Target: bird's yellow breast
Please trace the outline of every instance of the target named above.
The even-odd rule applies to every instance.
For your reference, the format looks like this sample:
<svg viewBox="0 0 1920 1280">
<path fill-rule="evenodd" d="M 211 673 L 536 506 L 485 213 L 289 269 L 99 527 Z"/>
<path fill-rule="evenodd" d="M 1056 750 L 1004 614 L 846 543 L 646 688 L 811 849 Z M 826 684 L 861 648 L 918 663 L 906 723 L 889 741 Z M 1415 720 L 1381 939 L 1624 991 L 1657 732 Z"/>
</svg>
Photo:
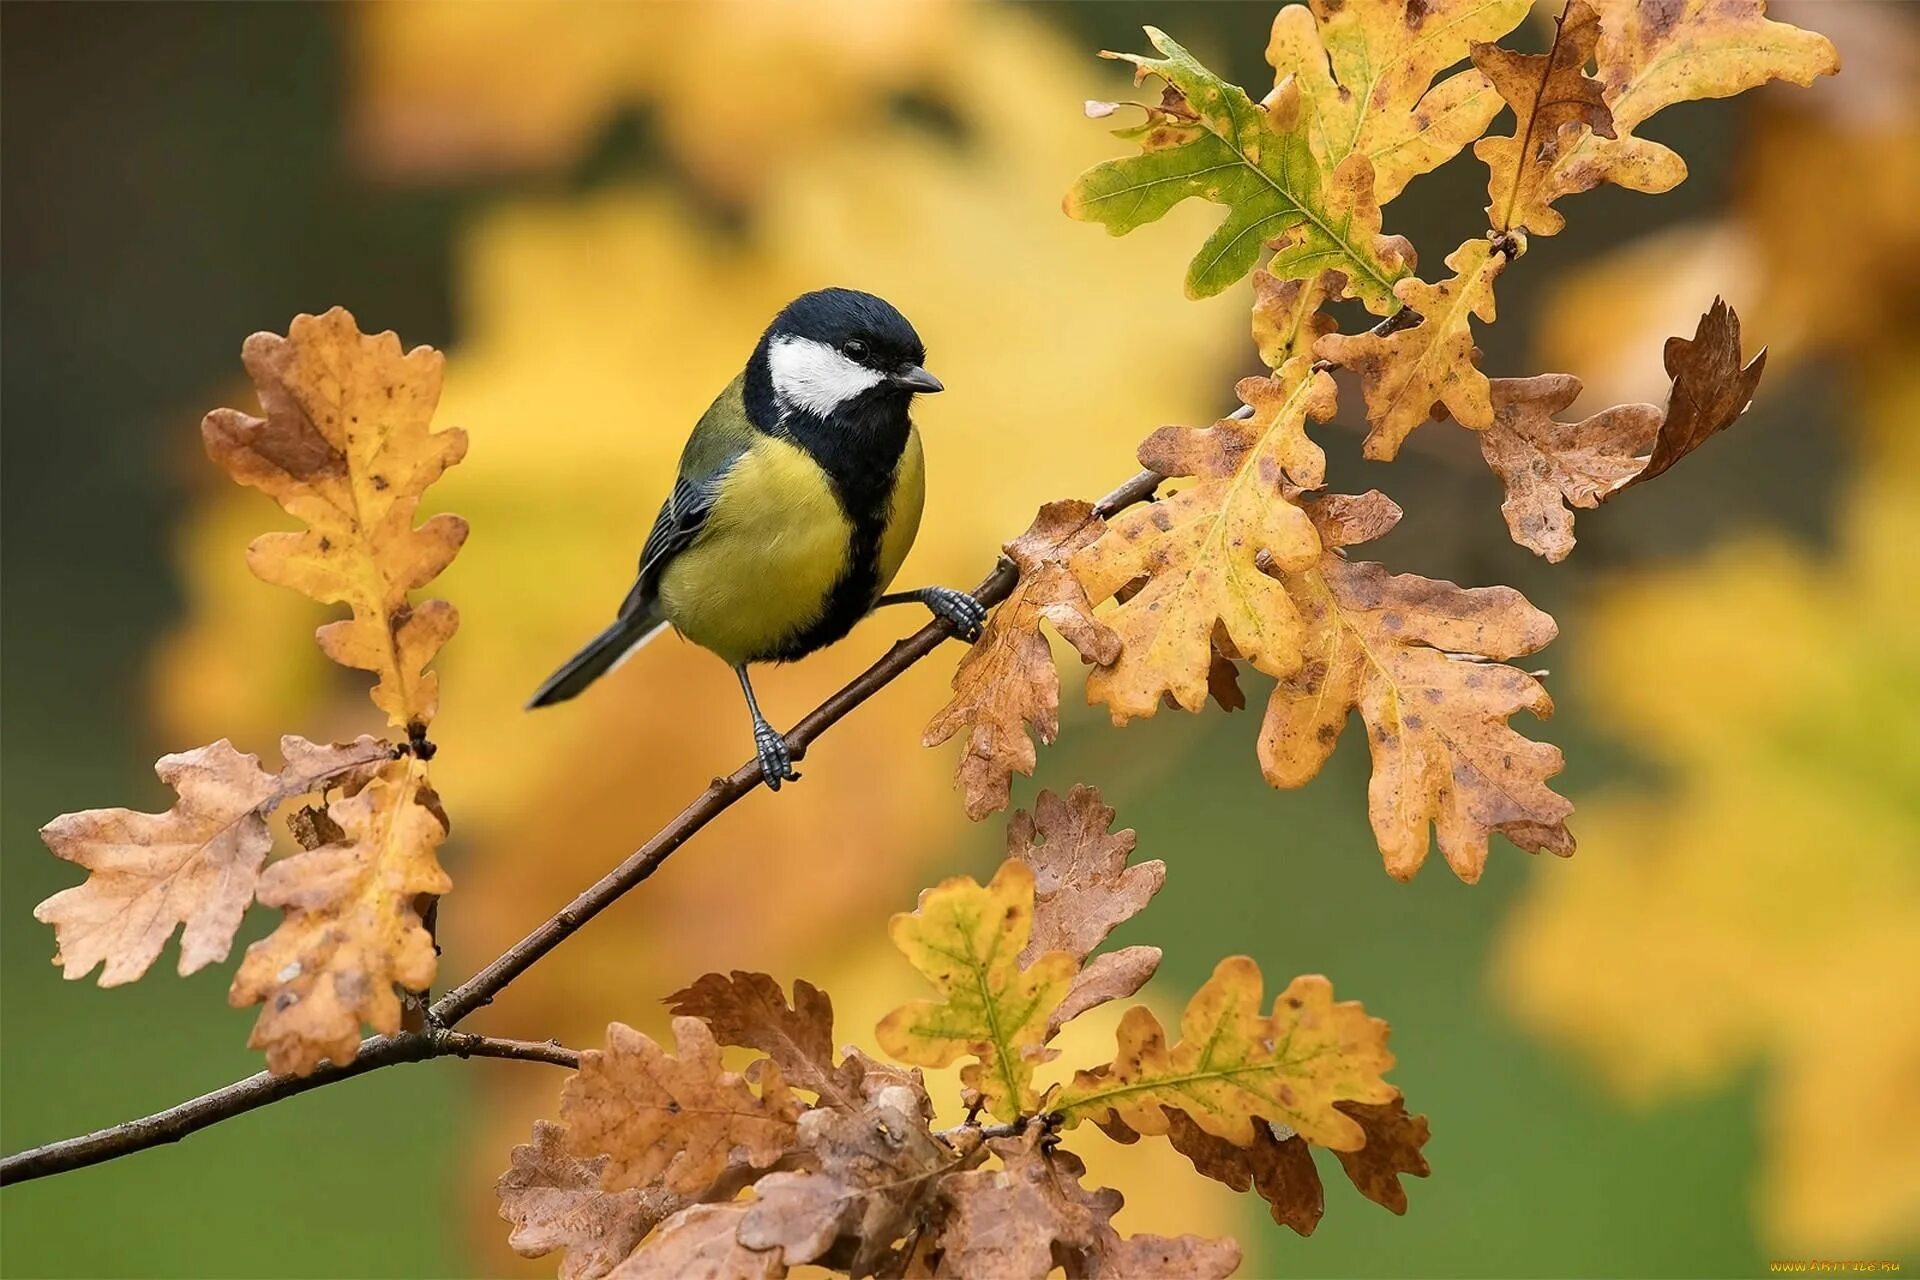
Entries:
<svg viewBox="0 0 1920 1280">
<path fill-rule="evenodd" d="M 783 638 L 805 628 L 820 615 L 828 594 L 847 564 L 851 527 L 824 472 L 806 452 L 785 441 L 763 436 L 733 466 L 724 480 L 705 528 L 693 545 L 670 561 L 660 577 L 659 592 L 668 620 L 688 638 L 735 664 L 777 649 Z"/>
</svg>

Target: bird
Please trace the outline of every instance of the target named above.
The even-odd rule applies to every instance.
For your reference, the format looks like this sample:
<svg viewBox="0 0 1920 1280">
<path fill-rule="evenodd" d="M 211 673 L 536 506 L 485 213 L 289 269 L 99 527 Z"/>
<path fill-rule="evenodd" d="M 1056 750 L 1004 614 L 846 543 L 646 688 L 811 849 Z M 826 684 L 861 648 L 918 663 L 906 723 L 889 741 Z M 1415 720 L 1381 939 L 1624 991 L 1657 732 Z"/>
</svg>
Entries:
<svg viewBox="0 0 1920 1280">
<path fill-rule="evenodd" d="M 541 685 L 528 703 L 529 710 L 571 700 L 669 626 L 732 666 L 745 699 L 761 773 L 770 790 L 797 779 L 790 748 L 763 715 L 748 673 L 751 665 L 795 661 L 838 641 L 875 607 L 918 602 L 969 644 L 980 637 L 986 608 L 968 592 L 937 586 L 888 592 L 917 534 L 924 500 L 924 457 L 911 409 L 916 397 L 945 389 L 925 367 L 926 347 L 899 309 L 875 294 L 844 288 L 827 288 L 799 295 L 764 330 L 744 367 L 699 419 L 683 449 L 676 478 L 640 553 L 637 578 L 613 621 Z"/>
</svg>

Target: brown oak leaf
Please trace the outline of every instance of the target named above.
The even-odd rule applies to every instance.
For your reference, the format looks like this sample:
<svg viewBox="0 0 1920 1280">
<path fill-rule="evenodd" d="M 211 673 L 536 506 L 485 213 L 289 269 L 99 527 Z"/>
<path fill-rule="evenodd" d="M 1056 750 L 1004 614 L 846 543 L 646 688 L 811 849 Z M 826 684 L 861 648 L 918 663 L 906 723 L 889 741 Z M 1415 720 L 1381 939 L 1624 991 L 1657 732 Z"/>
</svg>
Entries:
<svg viewBox="0 0 1920 1280">
<path fill-rule="evenodd" d="M 241 353 L 266 417 L 218 408 L 203 419 L 202 436 L 209 455 L 238 482 L 260 489 L 309 526 L 304 531 L 263 534 L 248 549 L 248 564 L 258 576 L 326 603 L 347 603 L 354 616 L 319 628 L 322 651 L 339 663 L 379 674 L 371 696 L 396 728 L 431 720 L 437 705 L 437 677 L 425 667 L 458 627 L 457 612 L 443 600 L 410 604 L 408 593 L 432 580 L 453 560 L 468 534 L 465 520 L 442 513 L 415 527 L 413 519 L 426 488 L 464 456 L 468 441 L 461 430 L 429 431 L 441 387 L 443 356 L 427 346 L 403 354 L 395 334 L 362 335 L 349 312 L 337 307 L 320 316 L 297 315 L 285 336 L 258 332 L 247 339 Z"/>
<path fill-rule="evenodd" d="M 390 756 L 387 745 L 367 736 L 349 744 L 316 744 L 291 734 L 280 743 L 287 765 L 275 776 L 264 772 L 256 755 L 238 752 L 227 739 L 162 758 L 154 766 L 161 781 L 176 791 L 179 801 L 162 815 L 117 808 L 65 814 L 42 827 L 41 838 L 56 855 L 89 870 L 85 883 L 56 893 L 35 907 L 35 917 L 56 929 L 55 960 L 69 980 L 83 978 L 100 965 L 99 985 L 107 988 L 136 980 L 149 969 L 176 928 L 181 928 L 179 972 L 184 976 L 226 958 L 242 916 L 252 900 L 272 839 L 266 816 L 284 800 L 342 782 Z"/>
<path fill-rule="evenodd" d="M 1514 136 L 1481 138 L 1473 153 L 1490 167 L 1488 219 L 1500 232 L 1523 229 L 1550 236 L 1564 227 L 1564 218 L 1549 206 L 1562 191 L 1550 179 L 1557 164 L 1586 136 L 1615 137 L 1615 125 L 1600 82 L 1584 74 L 1602 32 L 1598 16 L 1586 0 L 1571 0 L 1557 21 L 1555 38 L 1547 54 L 1521 54 L 1487 42 L 1472 46 L 1473 65 L 1485 74 L 1516 114 Z"/>
<path fill-rule="evenodd" d="M 1494 831 L 1527 851 L 1572 854 L 1575 842 L 1564 824 L 1572 806 L 1546 783 L 1564 764 L 1559 749 L 1521 737 L 1507 722 L 1520 709 L 1546 719 L 1553 703 L 1538 678 L 1503 661 L 1534 652 L 1556 636 L 1554 621 L 1509 587 L 1467 589 L 1414 575 L 1392 575 L 1380 564 L 1349 562 L 1339 549 L 1378 536 L 1399 520 L 1399 508 L 1378 492 L 1356 496 L 1329 496 L 1307 504 L 1327 549 L 1317 567 L 1283 574 L 1307 628 L 1306 662 L 1297 673 L 1281 678 L 1269 700 L 1257 747 L 1263 773 L 1275 787 L 1299 787 L 1314 776 L 1331 753 L 1351 710 L 1365 720 L 1374 767 L 1369 789 L 1369 817 L 1389 875 L 1405 880 L 1416 872 L 1429 851 L 1431 823 L 1448 864 L 1464 882 L 1479 879 Z"/>
<path fill-rule="evenodd" d="M 1196 1171 L 1237 1191 L 1255 1190 L 1269 1205 L 1273 1220 L 1303 1236 L 1312 1234 L 1324 1212 L 1324 1190 L 1307 1141 L 1283 1126 L 1256 1125 L 1253 1145 L 1243 1147 L 1208 1133 L 1182 1112 L 1167 1108 L 1169 1144 L 1191 1161 Z M 1354 1104 L 1336 1103 L 1345 1112 Z"/>
<path fill-rule="evenodd" d="M 966 815 L 976 820 L 1007 805 L 1012 773 L 1031 775 L 1038 758 L 1027 728 L 1050 746 L 1059 730 L 1059 678 L 1050 646 L 1039 624 L 1046 621 L 1089 663 L 1107 664 L 1119 658 L 1120 638 L 1095 616 L 1084 589 L 1066 566 L 1071 556 L 1099 538 L 1105 526 L 1089 503 L 1062 500 L 1043 506 L 1028 530 L 1003 548 L 1019 570 L 1018 584 L 985 624 L 981 638 L 966 653 L 953 675 L 954 698 L 936 714 L 923 734 L 923 745 L 931 747 L 965 733 L 956 780 L 963 792 Z"/>
<path fill-rule="evenodd" d="M 1646 465 L 1645 453 L 1659 428 L 1662 410 L 1651 404 L 1630 404 L 1607 409 L 1572 424 L 1555 418 L 1578 398 L 1583 386 L 1578 378 L 1565 374 L 1546 374 L 1533 377 L 1491 381 L 1494 425 L 1480 436 L 1483 456 L 1506 490 L 1501 510 L 1513 541 L 1557 564 L 1575 547 L 1573 507 L 1593 509 Z"/>
<path fill-rule="evenodd" d="M 1065 797 L 1044 790 L 1036 798 L 1033 810 L 1016 812 L 1008 823 L 1007 856 L 1026 862 L 1035 875 L 1034 929 L 1020 960 L 1028 964 L 1046 951 L 1061 950 L 1083 962 L 1114 928 L 1143 909 L 1164 884 L 1166 867 L 1159 859 L 1127 865 L 1136 843 L 1132 830 L 1108 833 L 1116 814 L 1092 787 L 1074 786 Z M 1105 955 L 1080 968 L 1066 997 L 1050 1016 L 1049 1037 L 1074 1016 L 1109 1000 L 1134 994 L 1153 975 L 1161 954 L 1157 947 L 1135 946 Z"/>
<path fill-rule="evenodd" d="M 836 1263 L 856 1276 L 871 1275 L 899 1238 L 910 1235 L 940 1176 L 953 1167 L 956 1157 L 930 1135 L 924 1120 L 884 1103 L 859 1112 L 817 1109 L 801 1117 L 797 1145 L 813 1166 L 806 1172 L 775 1172 L 755 1183 L 755 1200 L 739 1229 L 740 1243 L 753 1249 L 777 1250 L 788 1267 L 815 1261 L 834 1251 Z"/>
<path fill-rule="evenodd" d="M 1426 1178 L 1432 1171 L 1422 1149 L 1430 1137 L 1430 1124 L 1425 1116 L 1408 1114 L 1403 1097 L 1379 1104 L 1344 1102 L 1335 1104 L 1366 1131 L 1366 1144 L 1357 1150 L 1334 1152 L 1350 1180 L 1362 1195 L 1396 1214 L 1404 1214 L 1408 1207 L 1407 1193 L 1399 1180 L 1402 1174 Z"/>
<path fill-rule="evenodd" d="M 690 1205 L 670 1218 L 629 1257 L 608 1274 L 608 1280 L 779 1280 L 788 1273 L 777 1252 L 752 1250 L 738 1242 L 738 1230 L 751 1206 L 743 1202 Z"/>
<path fill-rule="evenodd" d="M 1711 437 L 1736 422 L 1749 406 L 1765 365 L 1767 352 L 1764 348 L 1743 367 L 1739 317 L 1723 299 L 1716 298 L 1697 326 L 1694 338 L 1669 337 L 1664 352 L 1665 368 L 1673 381 L 1665 414 L 1646 464 L 1621 489 L 1655 478 Z"/>
<path fill-rule="evenodd" d="M 704 1020 L 721 1043 L 760 1050 L 776 1063 L 789 1083 L 818 1093 L 824 1101 L 847 1109 L 857 1106 L 861 1069 L 856 1062 L 835 1063 L 832 1002 L 828 994 L 804 980 L 795 980 L 791 1007 L 778 982 L 767 974 L 735 970 L 728 976 L 712 973 L 704 975 L 691 986 L 665 998 L 675 1017 L 690 1016 Z"/>
<path fill-rule="evenodd" d="M 611 1191 L 643 1186 L 661 1186 L 680 1195 L 700 1196 L 739 1163 L 753 1169 L 769 1169 L 792 1149 L 802 1105 L 787 1088 L 778 1067 L 768 1060 L 757 1064 L 760 1088 L 757 1094 L 745 1076 L 723 1069 L 719 1047 L 706 1023 L 695 1017 L 674 1018 L 677 1054 L 668 1054 L 648 1036 L 621 1023 L 609 1024 L 605 1049 L 583 1051 L 579 1069 L 561 1091 L 561 1117 L 567 1128 L 567 1150 L 580 1156 L 608 1155 L 602 1186 Z"/>
<path fill-rule="evenodd" d="M 1396 284 L 1394 294 L 1421 318 L 1420 323 L 1385 334 L 1329 335 L 1317 340 L 1314 352 L 1323 359 L 1356 372 L 1361 378 L 1371 428 L 1362 446 L 1365 458 L 1392 460 L 1404 440 L 1418 425 L 1443 411 L 1467 428 L 1481 431 L 1493 423 L 1487 379 L 1479 370 L 1470 318 L 1490 323 L 1497 317 L 1492 285 L 1508 259 L 1484 238 L 1464 242 L 1445 261 L 1456 275 L 1435 285 L 1411 277 Z M 1318 487 L 1318 482 L 1297 481 L 1303 489 Z"/>
<path fill-rule="evenodd" d="M 264 1004 L 248 1045 L 266 1050 L 268 1067 L 274 1073 L 308 1074 L 326 1060 L 342 1065 L 356 1057 L 362 1022 L 387 1035 L 401 1030 L 401 992 L 422 992 L 430 988 L 438 966 L 434 943 L 421 917 L 429 901 L 452 887 L 434 852 L 447 834 L 447 821 L 419 759 L 393 759 L 358 794 L 335 801 L 326 812 L 345 838 L 277 861 L 261 878 L 257 895 L 261 904 L 286 910 L 275 932 L 250 946 L 228 994 L 232 1005 Z"/>
<path fill-rule="evenodd" d="M 988 1149 L 1001 1161 L 1001 1168 L 972 1170 L 943 1179 L 939 1191 L 949 1210 L 936 1245 L 942 1253 L 941 1274 L 993 1277 L 997 1280 L 1043 1280 L 1060 1259 L 1069 1277 L 1226 1277 L 1237 1267 L 1241 1256 L 1237 1242 L 1193 1237 L 1121 1236 L 1110 1223 L 1125 1201 L 1118 1191 L 1108 1188 L 1090 1191 L 1080 1184 L 1086 1166 L 1073 1154 L 1043 1142 L 1043 1129 L 1036 1124 L 1018 1137 L 989 1140 Z"/>
<path fill-rule="evenodd" d="M 607 1193 L 599 1183 L 609 1157 L 580 1158 L 564 1150 L 564 1127 L 545 1121 L 535 1122 L 530 1143 L 513 1147 L 509 1169 L 496 1182 L 500 1216 L 514 1225 L 507 1242 L 521 1257 L 536 1258 L 556 1250 L 565 1250 L 558 1270 L 559 1280 L 599 1280 L 622 1261 L 659 1222 L 684 1207 L 684 1200 L 661 1188 L 635 1188 Z"/>
</svg>

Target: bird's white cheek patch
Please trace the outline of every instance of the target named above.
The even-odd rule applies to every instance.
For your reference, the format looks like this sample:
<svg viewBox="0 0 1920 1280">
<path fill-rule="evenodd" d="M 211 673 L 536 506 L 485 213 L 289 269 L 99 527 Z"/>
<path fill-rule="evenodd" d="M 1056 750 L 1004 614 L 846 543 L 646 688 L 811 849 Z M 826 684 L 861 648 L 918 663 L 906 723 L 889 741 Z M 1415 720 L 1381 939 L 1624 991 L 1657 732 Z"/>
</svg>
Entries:
<svg viewBox="0 0 1920 1280">
<path fill-rule="evenodd" d="M 805 410 L 819 416 L 828 416 L 843 403 L 882 382 L 884 374 L 854 362 L 829 344 L 806 338 L 784 337 L 773 340 L 769 350 L 770 375 L 776 398 L 784 405 Z"/>
</svg>

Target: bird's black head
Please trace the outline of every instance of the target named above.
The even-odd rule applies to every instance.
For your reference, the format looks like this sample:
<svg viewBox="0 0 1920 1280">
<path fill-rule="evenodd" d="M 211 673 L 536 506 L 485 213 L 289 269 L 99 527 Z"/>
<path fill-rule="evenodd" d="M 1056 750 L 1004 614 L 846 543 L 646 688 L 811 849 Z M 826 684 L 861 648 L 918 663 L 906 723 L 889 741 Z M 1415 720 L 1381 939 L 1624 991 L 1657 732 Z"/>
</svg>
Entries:
<svg viewBox="0 0 1920 1280">
<path fill-rule="evenodd" d="M 764 333 L 749 370 L 749 384 L 758 383 L 779 414 L 801 411 L 820 419 L 833 418 L 846 409 L 895 405 L 902 409 L 914 394 L 940 391 L 943 384 L 922 367 L 926 350 L 914 328 L 892 304 L 870 293 L 832 287 L 799 296 L 778 315 Z"/>
</svg>

